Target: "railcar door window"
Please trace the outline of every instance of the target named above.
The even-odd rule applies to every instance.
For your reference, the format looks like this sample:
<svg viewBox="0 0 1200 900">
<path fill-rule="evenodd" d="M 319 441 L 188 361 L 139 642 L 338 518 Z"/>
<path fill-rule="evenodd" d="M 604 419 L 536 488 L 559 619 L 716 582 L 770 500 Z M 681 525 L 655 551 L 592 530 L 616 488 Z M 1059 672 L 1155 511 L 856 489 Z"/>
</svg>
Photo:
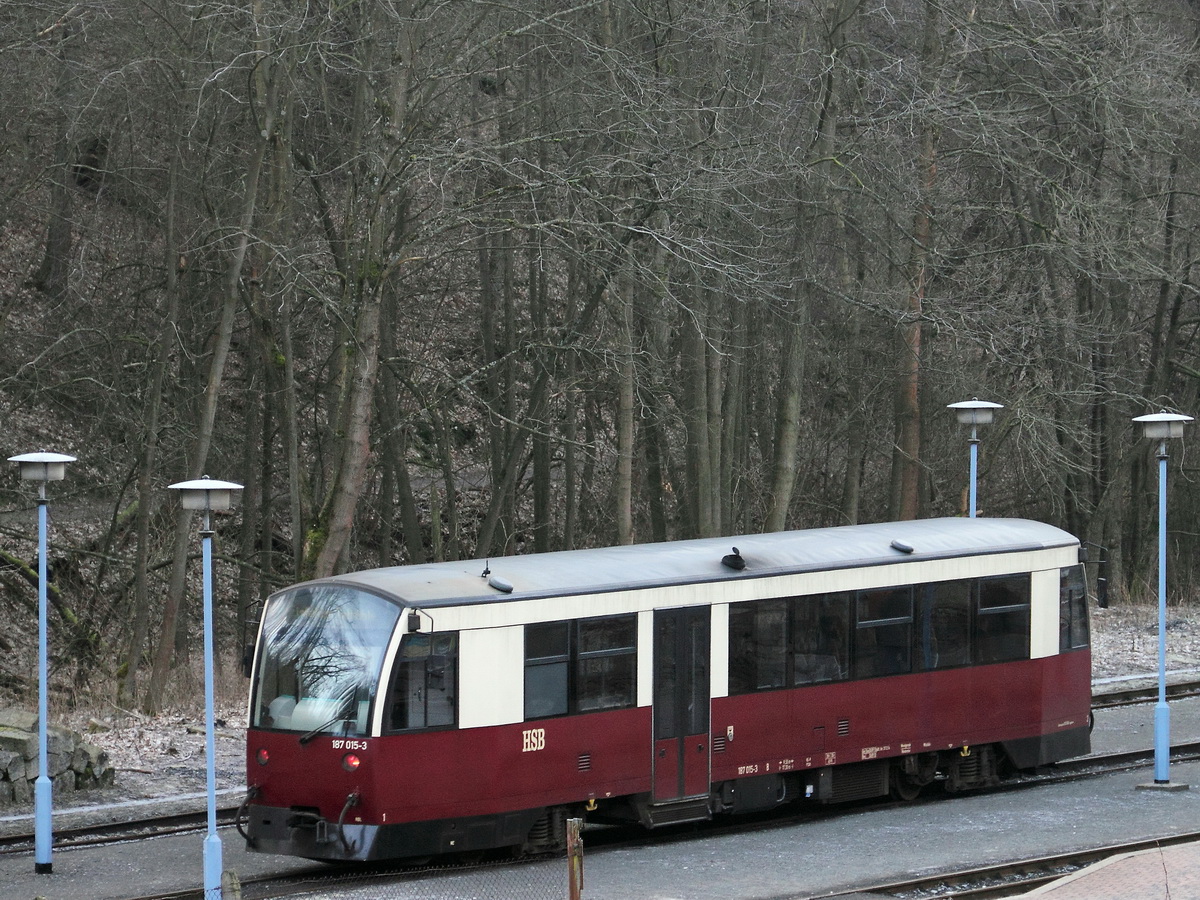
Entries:
<svg viewBox="0 0 1200 900">
<path fill-rule="evenodd" d="M 251 726 L 293 731 L 361 735 L 368 733 L 370 706 L 374 698 L 386 647 L 401 611 L 399 606 L 375 595 L 339 586 L 318 586 L 295 589 L 272 597 L 265 609 L 251 718 Z"/>
<path fill-rule="evenodd" d="M 922 669 L 928 670 L 966 665 L 971 663 L 971 643 L 972 581 L 961 580 L 928 584 L 919 588 L 918 664 Z"/>
<path fill-rule="evenodd" d="M 857 625 L 855 634 L 854 677 L 863 678 L 907 673 L 911 671 L 911 655 L 913 608 L 912 587 L 901 587 L 859 592 L 857 596 Z"/>
<path fill-rule="evenodd" d="M 456 720 L 458 637 L 456 632 L 406 634 L 402 639 L 394 667 L 390 692 L 388 726 L 390 730 L 453 726 Z"/>
<path fill-rule="evenodd" d="M 1030 575 L 1025 574 L 996 578 L 981 579 L 978 584 L 978 613 L 976 621 L 976 663 L 983 664 L 1028 658 L 1030 641 Z"/>
<path fill-rule="evenodd" d="M 1087 647 L 1090 641 L 1086 588 L 1083 565 L 1077 565 L 1061 569 L 1060 584 L 1060 651 L 1064 651 Z"/>
</svg>

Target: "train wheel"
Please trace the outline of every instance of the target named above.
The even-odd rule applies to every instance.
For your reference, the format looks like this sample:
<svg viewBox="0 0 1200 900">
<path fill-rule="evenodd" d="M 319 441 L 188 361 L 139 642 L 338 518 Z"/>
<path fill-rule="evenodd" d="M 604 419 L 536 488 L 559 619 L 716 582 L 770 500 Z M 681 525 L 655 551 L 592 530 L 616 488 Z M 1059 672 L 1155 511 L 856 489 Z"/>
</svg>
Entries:
<svg viewBox="0 0 1200 900">
<path fill-rule="evenodd" d="M 915 800 L 921 792 L 923 785 L 914 781 L 895 766 L 890 773 L 889 782 L 889 794 L 893 800 L 908 802 Z"/>
</svg>

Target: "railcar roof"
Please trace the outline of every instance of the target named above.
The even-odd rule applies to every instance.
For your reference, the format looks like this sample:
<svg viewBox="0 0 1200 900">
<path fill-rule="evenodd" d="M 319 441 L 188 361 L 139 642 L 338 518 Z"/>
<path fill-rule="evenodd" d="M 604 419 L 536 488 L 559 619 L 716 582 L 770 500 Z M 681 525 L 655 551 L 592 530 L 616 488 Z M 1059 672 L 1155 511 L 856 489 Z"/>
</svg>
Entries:
<svg viewBox="0 0 1200 900">
<path fill-rule="evenodd" d="M 475 560 L 409 565 L 365 570 L 322 579 L 317 583 L 357 586 L 392 597 L 405 605 L 425 608 L 678 585 L 976 555 L 983 555 L 1073 546 L 1078 539 L 1054 526 L 1025 519 L 942 518 L 542 553 Z M 738 572 L 722 563 L 722 558 L 737 546 L 746 567 Z M 513 587 L 509 594 L 490 586 L 484 568 Z"/>
</svg>

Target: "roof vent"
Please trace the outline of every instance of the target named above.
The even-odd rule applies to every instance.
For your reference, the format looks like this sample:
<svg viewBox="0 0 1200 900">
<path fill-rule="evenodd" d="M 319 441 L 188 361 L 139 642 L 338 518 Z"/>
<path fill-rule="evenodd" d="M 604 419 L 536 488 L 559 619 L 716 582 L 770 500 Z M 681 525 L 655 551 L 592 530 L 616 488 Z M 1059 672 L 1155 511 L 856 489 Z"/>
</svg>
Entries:
<svg viewBox="0 0 1200 900">
<path fill-rule="evenodd" d="M 914 548 L 912 546 L 897 539 L 891 541 L 890 546 L 894 549 L 905 554 L 910 554 L 914 552 Z"/>
<path fill-rule="evenodd" d="M 511 593 L 514 588 L 511 583 L 497 575 L 490 575 L 487 580 L 489 586 L 503 593 Z"/>
<path fill-rule="evenodd" d="M 741 556 L 737 547 L 732 547 L 732 553 L 723 556 L 721 561 L 723 565 L 736 571 L 741 571 L 746 567 L 746 563 L 743 557 Z"/>
</svg>

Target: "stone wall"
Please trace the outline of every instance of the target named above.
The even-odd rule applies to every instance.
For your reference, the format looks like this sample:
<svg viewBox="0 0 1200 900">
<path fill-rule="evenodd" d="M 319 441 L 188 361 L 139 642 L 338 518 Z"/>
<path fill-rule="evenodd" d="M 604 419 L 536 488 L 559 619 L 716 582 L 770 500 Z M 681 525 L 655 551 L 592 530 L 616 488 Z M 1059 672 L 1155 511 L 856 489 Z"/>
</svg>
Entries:
<svg viewBox="0 0 1200 900">
<path fill-rule="evenodd" d="M 39 766 L 38 718 L 36 713 L 18 709 L 0 709 L 0 805 L 32 803 Z M 106 751 L 86 742 L 77 732 L 50 725 L 47 729 L 47 770 L 52 781 L 54 793 L 111 785 L 115 777 Z"/>
</svg>

